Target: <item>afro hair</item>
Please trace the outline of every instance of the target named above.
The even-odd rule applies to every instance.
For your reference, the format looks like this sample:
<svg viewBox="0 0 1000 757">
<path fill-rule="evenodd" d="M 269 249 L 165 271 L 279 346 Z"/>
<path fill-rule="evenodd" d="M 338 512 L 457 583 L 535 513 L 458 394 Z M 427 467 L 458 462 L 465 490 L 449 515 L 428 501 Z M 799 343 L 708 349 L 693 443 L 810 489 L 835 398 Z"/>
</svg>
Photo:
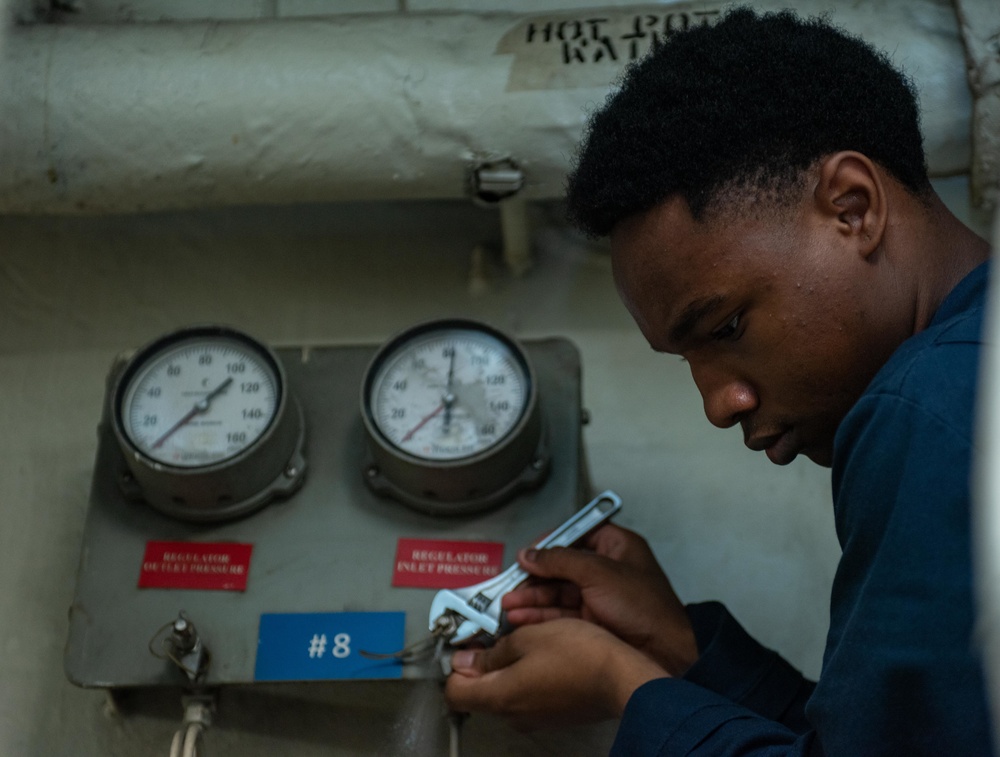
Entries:
<svg viewBox="0 0 1000 757">
<path fill-rule="evenodd" d="M 802 172 L 824 156 L 842 150 L 856 150 L 876 162 L 916 196 L 924 196 L 929 188 L 916 97 L 912 83 L 879 50 L 819 19 L 803 20 L 790 11 L 760 15 L 746 7 L 731 10 L 716 23 L 675 32 L 646 56 L 629 66 L 601 109 L 592 115 L 566 186 L 569 221 L 593 238 L 607 235 L 622 220 L 649 209 L 677 193 L 685 199 L 695 220 L 730 198 L 729 189 L 752 189 L 751 195 L 780 198 L 801 181 Z"/>
</svg>

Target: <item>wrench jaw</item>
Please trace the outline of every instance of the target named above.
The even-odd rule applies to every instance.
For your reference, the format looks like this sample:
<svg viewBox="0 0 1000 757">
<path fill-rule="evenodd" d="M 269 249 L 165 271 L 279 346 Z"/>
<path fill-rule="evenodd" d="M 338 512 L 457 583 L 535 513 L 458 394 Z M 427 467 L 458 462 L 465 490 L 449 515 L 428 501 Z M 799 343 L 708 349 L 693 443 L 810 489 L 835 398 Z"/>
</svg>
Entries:
<svg viewBox="0 0 1000 757">
<path fill-rule="evenodd" d="M 432 601 L 429 618 L 429 628 L 433 634 L 439 627 L 439 619 L 449 614 L 455 617 L 458 627 L 448 639 L 449 643 L 453 645 L 461 644 L 471 640 L 479 634 L 485 634 L 491 637 L 497 636 L 500 626 L 498 602 L 492 602 L 482 610 L 476 610 L 467 599 L 452 591 L 446 589 L 438 592 Z"/>
</svg>

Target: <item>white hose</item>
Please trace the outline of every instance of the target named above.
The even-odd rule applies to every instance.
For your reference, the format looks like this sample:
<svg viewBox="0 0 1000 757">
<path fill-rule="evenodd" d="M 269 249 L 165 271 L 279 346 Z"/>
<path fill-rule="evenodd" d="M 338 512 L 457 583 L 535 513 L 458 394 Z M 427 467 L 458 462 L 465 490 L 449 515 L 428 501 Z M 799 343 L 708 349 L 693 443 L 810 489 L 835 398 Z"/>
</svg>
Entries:
<svg viewBox="0 0 1000 757">
<path fill-rule="evenodd" d="M 200 737 L 204 727 L 199 724 L 190 724 L 185 735 L 183 749 L 181 757 L 197 757 L 201 753 L 199 748 L 200 742 Z"/>
<path fill-rule="evenodd" d="M 174 734 L 170 749 L 169 757 L 205 757 L 202 747 L 201 735 L 209 727 L 211 720 L 211 705 L 202 700 L 194 700 L 187 703 L 185 707 L 185 715 L 181 728 Z"/>
<path fill-rule="evenodd" d="M 461 757 L 460 752 L 461 727 L 467 715 L 456 713 L 450 713 L 448 718 L 449 726 L 449 757 Z"/>
</svg>

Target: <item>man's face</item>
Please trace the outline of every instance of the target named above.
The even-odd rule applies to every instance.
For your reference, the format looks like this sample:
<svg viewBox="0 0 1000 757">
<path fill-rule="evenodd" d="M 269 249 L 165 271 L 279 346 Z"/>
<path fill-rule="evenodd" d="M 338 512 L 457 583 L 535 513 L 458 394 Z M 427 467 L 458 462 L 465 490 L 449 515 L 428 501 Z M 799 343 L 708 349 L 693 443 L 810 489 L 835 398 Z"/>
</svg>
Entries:
<svg viewBox="0 0 1000 757">
<path fill-rule="evenodd" d="M 887 324 L 884 286 L 878 286 L 877 264 L 857 252 L 851 236 L 833 219 L 816 212 L 808 204 L 779 211 L 767 220 L 713 216 L 699 223 L 692 218 L 685 200 L 674 196 L 657 207 L 618 224 L 611 236 L 614 277 L 623 300 L 653 349 L 682 356 L 688 362 L 709 420 L 723 429 L 740 423 L 748 448 L 765 451 L 772 463 L 788 464 L 801 452 L 822 466 L 831 464 L 833 436 L 841 420 L 900 341 L 900 330 Z"/>
</svg>

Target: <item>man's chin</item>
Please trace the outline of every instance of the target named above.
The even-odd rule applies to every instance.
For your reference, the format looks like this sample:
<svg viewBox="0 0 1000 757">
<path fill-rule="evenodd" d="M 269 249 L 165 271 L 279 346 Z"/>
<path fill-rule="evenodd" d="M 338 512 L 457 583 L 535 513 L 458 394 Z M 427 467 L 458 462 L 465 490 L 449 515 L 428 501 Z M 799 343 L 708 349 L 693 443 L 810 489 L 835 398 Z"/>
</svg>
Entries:
<svg viewBox="0 0 1000 757">
<path fill-rule="evenodd" d="M 803 450 L 802 454 L 803 454 L 813 462 L 823 467 L 832 467 L 832 449 L 828 448 L 817 450 L 813 449 Z"/>
<path fill-rule="evenodd" d="M 769 448 L 771 449 L 765 450 L 765 454 L 770 461 L 775 465 L 784 466 L 789 464 L 798 456 L 798 452 L 780 453 L 774 450 L 774 448 Z"/>
<path fill-rule="evenodd" d="M 796 459 L 800 454 L 805 456 L 818 465 L 825 467 L 832 467 L 832 445 L 800 446 L 799 436 L 794 429 L 783 435 L 764 451 L 771 463 L 782 466 L 788 465 Z"/>
</svg>

